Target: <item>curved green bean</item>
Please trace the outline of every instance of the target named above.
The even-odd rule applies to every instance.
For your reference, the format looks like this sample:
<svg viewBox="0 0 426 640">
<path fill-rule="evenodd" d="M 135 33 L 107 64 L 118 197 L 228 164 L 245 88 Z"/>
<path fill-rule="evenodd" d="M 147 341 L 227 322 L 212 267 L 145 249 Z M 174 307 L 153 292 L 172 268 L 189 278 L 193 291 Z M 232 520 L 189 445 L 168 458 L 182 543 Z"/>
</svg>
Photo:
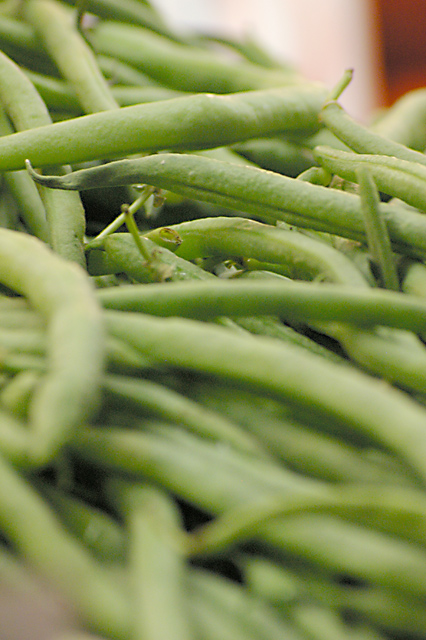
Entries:
<svg viewBox="0 0 426 640">
<path fill-rule="evenodd" d="M 365 224 L 359 197 L 353 194 L 328 188 L 253 167 L 238 165 L 203 156 L 164 153 L 131 160 L 122 160 L 96 167 L 81 170 L 60 178 L 44 176 L 32 172 L 34 179 L 55 188 L 84 190 L 104 186 L 145 183 L 172 191 L 193 199 L 206 201 L 238 211 L 242 211 L 267 221 L 283 220 L 291 224 L 338 235 L 365 242 Z M 383 203 L 381 207 L 394 248 L 399 251 L 424 257 L 426 253 L 426 220 L 424 215 L 393 204 Z M 0 138 L 0 152 L 3 139 Z"/>
<path fill-rule="evenodd" d="M 371 128 L 374 132 L 401 144 L 418 151 L 423 152 L 426 147 L 426 91 L 423 87 L 409 91 L 396 100 L 394 104 L 382 113 L 376 121 L 372 123 Z"/>
<path fill-rule="evenodd" d="M 0 281 L 26 297 L 32 305 L 46 320 L 49 339 L 49 359 L 48 370 L 33 396 L 29 409 L 29 418 L 31 429 L 28 435 L 31 462 L 36 465 L 46 464 L 57 452 L 72 431 L 87 417 L 91 414 L 98 402 L 100 379 L 104 363 L 104 347 L 102 318 L 91 286 L 84 271 L 77 265 L 61 259 L 36 238 L 17 232 L 1 229 L 0 234 Z"/>
<path fill-rule="evenodd" d="M 350 485 L 331 489 L 323 496 L 272 497 L 257 503 L 245 504 L 225 512 L 221 517 L 195 530 L 188 539 L 189 552 L 196 555 L 220 551 L 236 542 L 240 543 L 255 536 L 269 520 L 285 516 L 290 516 L 295 513 L 310 512 L 328 513 L 356 521 L 425 546 L 426 538 L 426 510 L 423 492 L 397 487 Z"/>
</svg>

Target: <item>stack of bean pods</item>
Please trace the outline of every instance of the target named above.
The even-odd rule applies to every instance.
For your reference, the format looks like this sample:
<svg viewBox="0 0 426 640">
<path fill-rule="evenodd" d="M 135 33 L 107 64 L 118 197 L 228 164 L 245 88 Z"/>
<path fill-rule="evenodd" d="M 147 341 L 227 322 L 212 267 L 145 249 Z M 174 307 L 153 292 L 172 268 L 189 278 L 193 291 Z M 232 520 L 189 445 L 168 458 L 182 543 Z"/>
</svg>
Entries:
<svg viewBox="0 0 426 640">
<path fill-rule="evenodd" d="M 253 42 L 174 33 L 144 0 L 20 0 L 0 2 L 0 450 L 0 604 L 5 593 L 31 598 L 45 583 L 73 614 L 50 638 L 124 640 L 426 640 L 426 155 L 426 88 L 406 95 L 368 126 L 352 119 L 337 101 L 351 76 L 343 70 L 333 89 L 305 79 L 294 69 L 273 60 Z M 0 637 L 12 637 L 8 624 L 0 618 Z M 25 620 L 31 625 L 43 614 L 39 611 Z"/>
</svg>

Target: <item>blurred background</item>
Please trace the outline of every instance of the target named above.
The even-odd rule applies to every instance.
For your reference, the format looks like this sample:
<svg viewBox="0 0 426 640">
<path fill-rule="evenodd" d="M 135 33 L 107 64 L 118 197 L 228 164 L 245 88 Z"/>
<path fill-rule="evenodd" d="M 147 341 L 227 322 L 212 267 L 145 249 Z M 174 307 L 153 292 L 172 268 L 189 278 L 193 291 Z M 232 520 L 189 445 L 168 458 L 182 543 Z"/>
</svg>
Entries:
<svg viewBox="0 0 426 640">
<path fill-rule="evenodd" d="M 268 51 L 280 59 L 293 62 L 306 77 L 324 82 L 332 87 L 346 68 L 355 68 L 354 80 L 342 97 L 342 103 L 354 117 L 368 121 L 377 109 L 388 105 L 408 90 L 426 85 L 426 0 L 153 0 L 153 4 L 160 9 L 171 25 L 183 32 L 193 31 L 237 37 L 249 34 Z"/>
</svg>

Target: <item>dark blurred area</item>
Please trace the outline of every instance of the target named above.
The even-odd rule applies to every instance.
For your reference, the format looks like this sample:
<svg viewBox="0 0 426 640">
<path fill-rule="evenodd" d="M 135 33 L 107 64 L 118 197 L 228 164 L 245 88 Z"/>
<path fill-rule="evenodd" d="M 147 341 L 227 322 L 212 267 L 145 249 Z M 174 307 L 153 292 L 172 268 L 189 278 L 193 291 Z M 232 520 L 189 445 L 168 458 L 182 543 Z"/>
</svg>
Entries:
<svg viewBox="0 0 426 640">
<path fill-rule="evenodd" d="M 399 97 L 410 90 L 426 86 L 426 0 L 371 0 L 374 7 L 378 41 L 382 57 L 381 63 L 382 69 L 382 83 L 383 101 L 385 105 L 391 104 Z"/>
</svg>

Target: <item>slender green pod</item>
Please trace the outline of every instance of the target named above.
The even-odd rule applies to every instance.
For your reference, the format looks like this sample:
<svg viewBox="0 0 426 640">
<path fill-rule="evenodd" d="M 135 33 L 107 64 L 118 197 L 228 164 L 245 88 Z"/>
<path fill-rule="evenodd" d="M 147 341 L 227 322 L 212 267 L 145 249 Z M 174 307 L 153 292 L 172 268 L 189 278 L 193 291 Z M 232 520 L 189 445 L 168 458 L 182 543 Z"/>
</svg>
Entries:
<svg viewBox="0 0 426 640">
<path fill-rule="evenodd" d="M 353 263 L 331 246 L 298 232 L 238 217 L 218 217 L 189 221 L 163 228 L 154 229 L 145 235 L 163 246 L 171 246 L 167 239 L 171 233 L 179 238 L 175 251 L 176 255 L 188 260 L 205 257 L 232 258 L 237 260 L 254 259 L 262 262 L 279 264 L 283 269 L 282 273 L 290 278 L 307 280 L 320 279 L 324 281 L 351 283 L 355 286 L 365 286 L 365 280 Z"/>
<path fill-rule="evenodd" d="M 102 317 L 91 286 L 85 272 L 77 265 L 61 259 L 40 241 L 28 235 L 3 229 L 0 233 L 0 280 L 15 291 L 25 296 L 46 321 L 49 343 L 49 360 L 47 372 L 34 394 L 29 408 L 30 434 L 32 462 L 37 465 L 46 464 L 62 445 L 69 435 L 94 409 L 98 401 L 100 378 L 104 363 L 104 346 Z"/>
<path fill-rule="evenodd" d="M 188 541 L 190 551 L 196 555 L 221 551 L 236 543 L 240 543 L 254 538 L 269 520 L 291 515 L 295 513 L 314 512 L 330 514 L 363 524 L 419 544 L 424 547 L 426 539 L 426 511 L 423 492 L 399 487 L 371 486 L 349 486 L 330 489 L 325 496 L 271 497 L 258 503 L 244 504 L 228 511 L 212 522 L 201 526 L 192 533 Z"/>
<path fill-rule="evenodd" d="M 5 172 L 4 179 L 10 192 L 18 205 L 21 218 L 29 232 L 31 232 L 45 242 L 49 242 L 49 233 L 46 218 L 46 212 L 35 184 L 31 184 L 24 172 Z M 3 109 L 0 113 L 0 135 L 11 135 L 14 131 Z"/>
<path fill-rule="evenodd" d="M 352 119 L 336 101 L 329 101 L 323 107 L 320 116 L 321 121 L 325 124 L 327 128 L 352 150 L 362 154 L 373 154 L 389 156 L 393 156 L 399 159 L 411 162 L 417 162 L 421 164 L 426 164 L 426 156 L 423 154 L 374 131 Z"/>
<path fill-rule="evenodd" d="M 105 318 L 109 333 L 126 340 L 155 362 L 221 377 L 232 383 L 261 391 L 340 422 L 350 431 L 361 433 L 390 450 L 409 465 L 422 479 L 426 475 L 424 452 L 426 445 L 424 430 L 425 413 L 423 408 L 401 392 L 383 386 L 382 382 L 353 369 L 334 364 L 292 345 L 265 338 L 240 335 L 223 328 L 183 319 L 166 319 L 119 312 L 108 312 Z"/>
<path fill-rule="evenodd" d="M 51 124 L 51 119 L 46 106 L 29 79 L 12 60 L 2 53 L 0 57 L 0 98 L 5 110 L 13 122 L 16 129 L 29 131 L 20 131 L 23 134 Z M 84 262 L 83 241 L 85 226 L 85 214 L 79 197 L 76 193 L 72 198 L 66 197 L 59 197 L 50 191 L 41 187 L 40 192 L 45 208 L 51 247 L 62 256 L 83 266 Z M 8 139 L 16 134 L 2 137 Z M 59 173 L 67 168 L 58 168 Z"/>
<path fill-rule="evenodd" d="M 426 211 L 426 166 L 418 163 L 384 155 L 350 153 L 329 147 L 319 146 L 314 149 L 314 155 L 317 161 L 330 172 L 353 182 L 357 182 L 357 170 L 365 166 L 370 171 L 379 191 L 398 198 L 410 205 L 423 211 Z"/>
<path fill-rule="evenodd" d="M 0 149 L 0 170 L 11 170 L 25 168 L 25 159 L 30 158 L 33 165 L 38 167 L 61 163 L 72 163 L 165 149 L 200 149 L 220 146 L 248 139 L 254 136 L 275 134 L 293 130 L 316 130 L 318 126 L 318 115 L 324 96 L 324 88 L 305 84 L 261 91 L 244 92 L 230 95 L 201 94 L 174 98 L 153 104 L 136 105 L 75 118 L 30 131 L 20 132 L 1 140 Z"/>
<path fill-rule="evenodd" d="M 195 92 L 229 93 L 282 86 L 288 84 L 301 82 L 300 75 L 293 70 L 275 69 L 266 69 L 262 66 L 244 61 L 233 62 L 204 47 L 198 47 L 177 42 L 136 25 L 125 24 L 112 21 L 103 21 L 94 27 L 89 36 L 94 48 L 98 53 L 115 57 L 138 68 L 165 86 L 181 90 Z"/>
<path fill-rule="evenodd" d="M 382 285 L 386 288 L 397 291 L 399 290 L 399 282 L 395 263 L 391 248 L 391 244 L 386 224 L 381 214 L 380 205 L 379 193 L 369 165 L 360 165 L 356 170 L 357 179 L 359 184 L 361 203 L 365 218 L 366 226 L 367 240 L 371 257 L 378 267 L 380 273 Z"/>
<path fill-rule="evenodd" d="M 312 166 L 315 162 L 310 150 L 297 143 L 291 142 L 282 138 L 257 138 L 232 146 L 236 151 L 244 157 L 265 169 L 295 177 Z"/>
<path fill-rule="evenodd" d="M 137 282 L 142 283 L 148 283 L 165 280 L 169 281 L 194 280 L 202 280 L 214 278 L 213 276 L 188 260 L 181 258 L 167 248 L 160 246 L 150 239 L 145 238 L 147 247 L 152 256 L 151 261 L 144 261 L 131 235 L 127 233 L 116 233 L 106 237 L 103 243 L 107 258 L 115 265 L 116 272 L 120 271 L 125 273 Z M 90 250 L 87 257 L 91 265 Z"/>
<path fill-rule="evenodd" d="M 127 285 L 97 290 L 96 297 L 105 308 L 146 313 L 158 316 L 179 316 L 189 318 L 208 319 L 220 316 L 280 315 L 290 321 L 315 322 L 344 322 L 365 328 L 381 325 L 419 333 L 426 329 L 426 303 L 416 297 L 390 291 L 330 284 L 297 282 L 281 280 L 223 280 L 218 278 L 207 282 L 180 282 L 149 285 Z"/>
<path fill-rule="evenodd" d="M 89 113 L 118 108 L 118 104 L 111 93 L 109 85 L 101 73 L 94 54 L 77 29 L 74 16 L 67 11 L 63 5 L 55 0 L 27 0 L 24 5 L 24 17 L 32 26 L 63 76 L 69 81 L 73 88 L 85 113 Z"/>
<path fill-rule="evenodd" d="M 226 442 L 239 449 L 257 455 L 264 456 L 265 452 L 257 440 L 219 412 L 213 411 L 164 386 L 149 380 L 132 378 L 124 376 L 117 376 L 107 375 L 104 380 L 104 387 L 110 399 L 128 407 L 133 407 L 156 417 L 185 427 L 201 436 L 222 442 Z"/>
<path fill-rule="evenodd" d="M 191 640 L 196 637 L 191 629 L 186 583 L 186 559 L 180 543 L 184 533 L 177 506 L 172 497 L 157 487 L 114 479 L 108 482 L 107 491 L 111 502 L 124 519 L 129 538 L 128 564 L 130 591 L 132 637 L 139 638 L 181 640 Z"/>
<path fill-rule="evenodd" d="M 65 189 L 89 189 L 101 186 L 116 186 L 141 182 L 164 188 L 192 199 L 206 201 L 238 211 L 243 211 L 267 222 L 282 220 L 293 225 L 331 233 L 365 242 L 365 224 L 359 196 L 298 180 L 254 167 L 242 166 L 191 154 L 174 154 L 164 153 L 131 160 L 122 160 L 97 167 L 80 170 L 59 179 L 54 176 L 39 176 L 32 171 L 33 178 L 48 186 Z M 398 251 L 426 256 L 426 221 L 423 215 L 392 204 L 381 203 L 381 210 L 386 221 L 394 248 Z"/>
</svg>

